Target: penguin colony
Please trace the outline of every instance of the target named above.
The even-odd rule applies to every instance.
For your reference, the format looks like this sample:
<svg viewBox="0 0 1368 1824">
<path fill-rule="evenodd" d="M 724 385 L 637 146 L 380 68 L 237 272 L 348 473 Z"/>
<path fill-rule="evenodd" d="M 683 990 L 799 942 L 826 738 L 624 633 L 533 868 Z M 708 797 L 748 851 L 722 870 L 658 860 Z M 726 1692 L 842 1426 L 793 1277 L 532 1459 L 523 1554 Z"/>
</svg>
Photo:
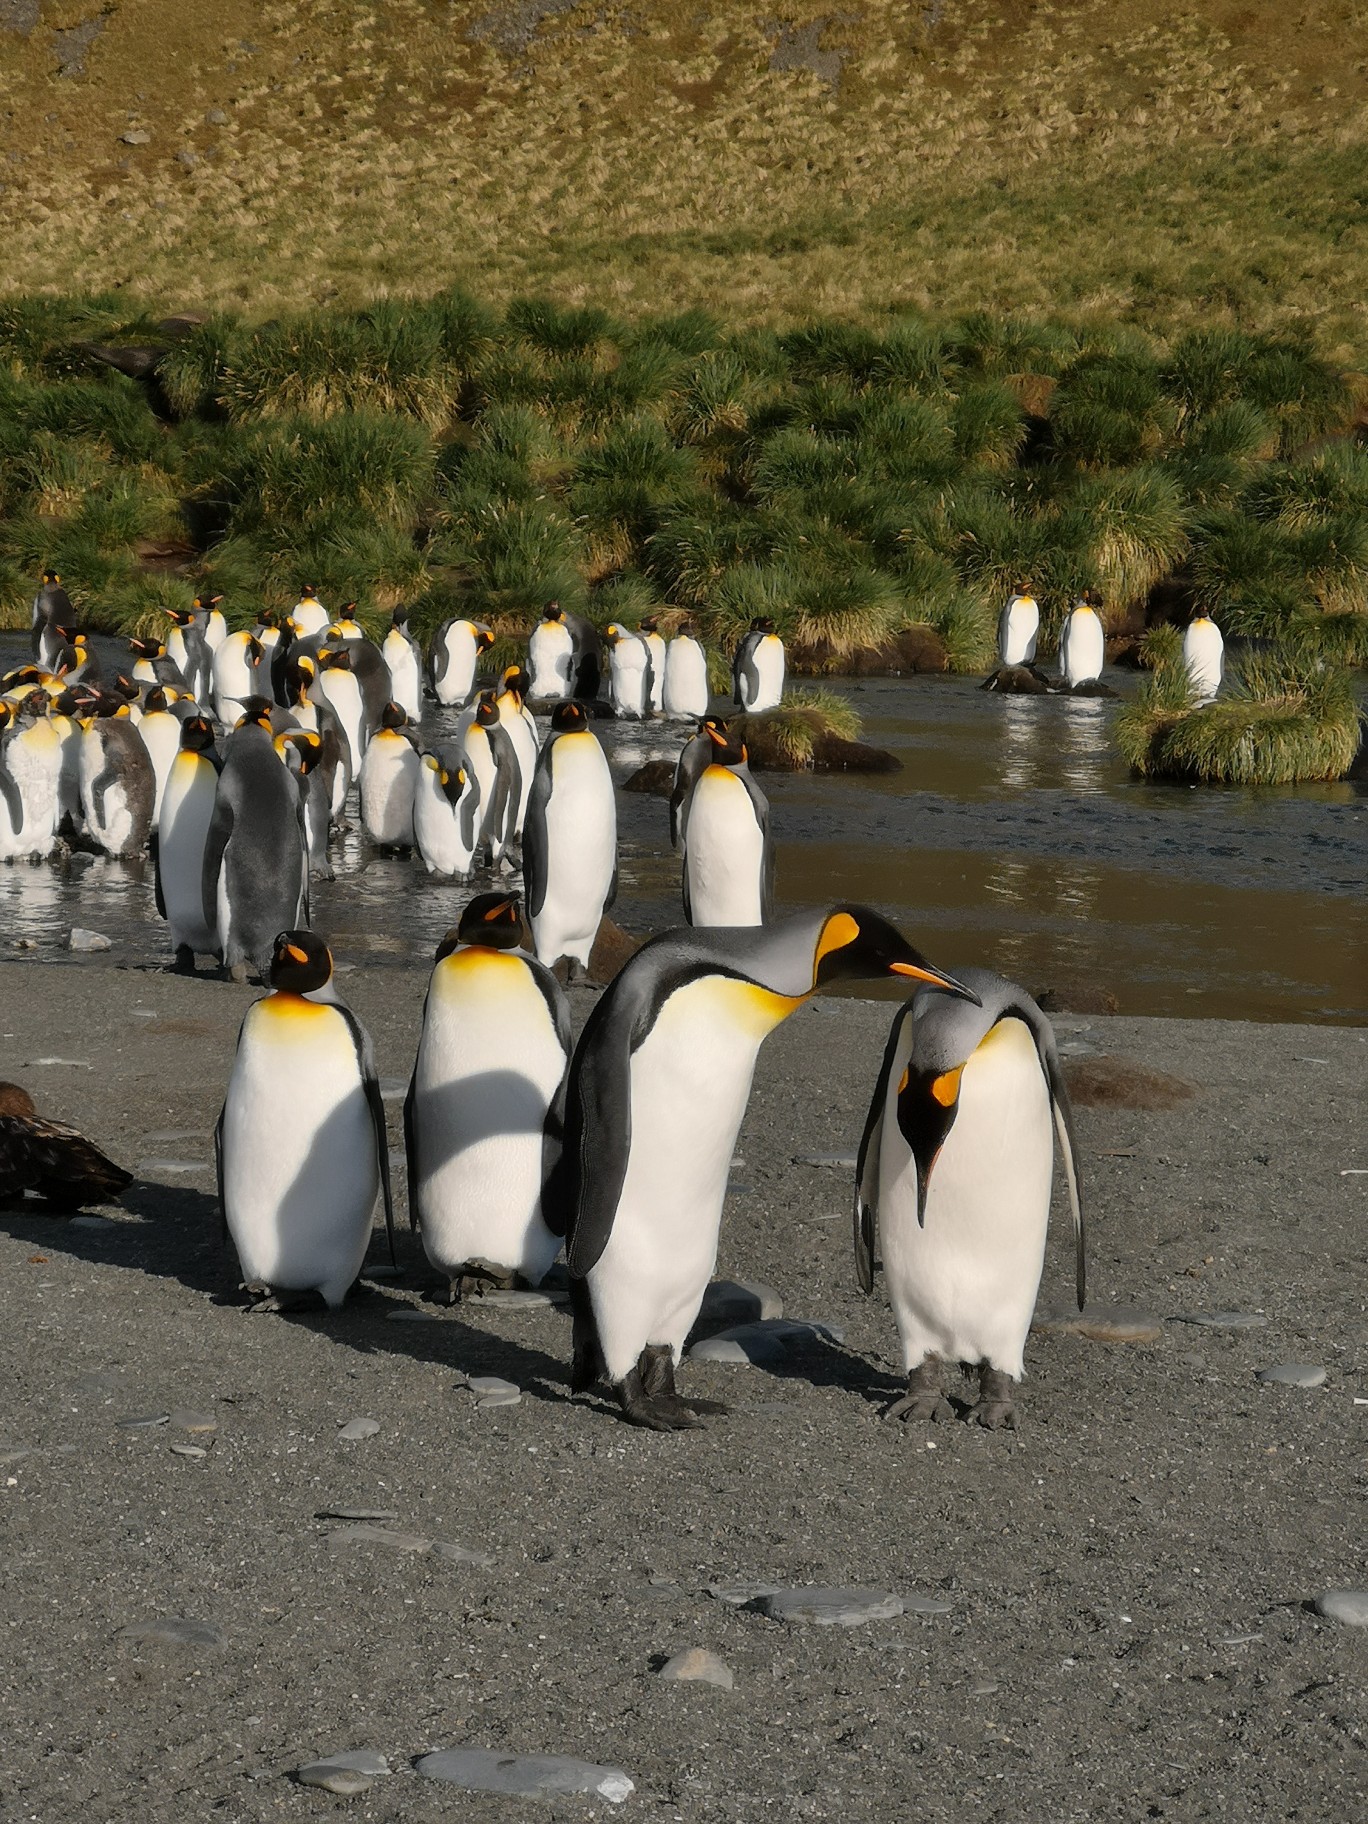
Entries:
<svg viewBox="0 0 1368 1824">
<path fill-rule="evenodd" d="M 0 854 L 45 855 L 60 833 L 85 833 L 112 856 L 152 846 L 158 903 L 180 970 L 211 954 L 239 981 L 255 971 L 269 988 L 244 1018 L 215 1139 L 221 1208 L 254 1310 L 341 1304 L 361 1274 L 379 1198 L 394 1254 L 394 1218 L 384 1114 L 369 1040 L 332 985 L 332 955 L 310 927 L 310 882 L 326 873 L 329 832 L 353 804 L 376 847 L 414 848 L 429 871 L 457 879 L 522 863 L 526 905 L 505 888 L 476 894 L 436 952 L 404 1112 L 409 1218 L 451 1301 L 492 1286 L 537 1285 L 564 1248 L 572 1293 L 574 1390 L 606 1380 L 628 1421 L 661 1431 L 696 1427 L 701 1406 L 679 1394 L 675 1374 L 716 1261 L 728 1170 L 763 1039 L 814 994 L 836 981 L 891 980 L 914 988 L 893 1022 L 861 1144 L 853 1203 L 856 1276 L 871 1293 L 881 1254 L 909 1383 L 890 1413 L 905 1420 L 949 1417 L 940 1365 L 958 1361 L 979 1371 L 979 1396 L 967 1415 L 990 1429 L 1015 1423 L 1014 1391 L 1041 1276 L 1057 1136 L 1072 1204 L 1081 1307 L 1085 1249 L 1069 1109 L 1049 1022 L 1022 989 L 982 969 L 946 975 L 873 910 L 851 904 L 774 919 L 768 807 L 724 718 L 709 714 L 707 659 L 693 634 L 594 627 L 550 603 L 530 641 L 527 663 L 478 688 L 489 628 L 456 618 L 439 628 L 426 664 L 399 609 L 382 647 L 306 589 L 288 617 L 230 634 L 214 597 L 172 616 L 166 641 L 136 641 L 132 677 L 105 678 L 56 575 L 47 575 L 33 606 L 33 662 L 4 679 L 0 732 Z M 698 718 L 679 758 L 669 812 L 687 924 L 649 939 L 601 994 L 575 1044 L 563 980 L 583 970 L 617 881 L 614 787 L 591 717 L 605 679 L 616 715 Z M 16 1091 L 0 1113 L 0 1172 L 49 1197 L 62 1136 Z M 782 701 L 785 653 L 771 622 L 759 621 L 741 641 L 732 667 L 735 704 L 757 712 Z M 456 742 L 424 752 L 417 729 L 424 678 L 439 703 L 460 709 Z M 1087 602 L 1069 620 L 1065 670 L 1100 668 L 1100 622 Z M 1021 594 L 1003 611 L 1003 649 L 1031 660 L 1039 611 Z M 282 1081 L 293 1086 L 288 1128 L 273 1118 Z M 544 741 L 527 700 L 552 708 Z M 93 1175 L 91 1197 L 119 1180 Z"/>
</svg>

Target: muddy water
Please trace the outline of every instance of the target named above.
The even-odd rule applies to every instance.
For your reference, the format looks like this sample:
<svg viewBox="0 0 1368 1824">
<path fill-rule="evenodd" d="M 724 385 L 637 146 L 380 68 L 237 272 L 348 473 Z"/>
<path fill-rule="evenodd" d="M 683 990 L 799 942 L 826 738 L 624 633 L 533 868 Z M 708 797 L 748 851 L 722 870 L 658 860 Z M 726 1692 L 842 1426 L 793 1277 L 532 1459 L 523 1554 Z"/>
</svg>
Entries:
<svg viewBox="0 0 1368 1824">
<path fill-rule="evenodd" d="M 989 965 L 1036 989 L 1080 980 L 1110 989 L 1127 1013 L 1368 1024 L 1368 796 L 1355 784 L 1255 792 L 1148 786 L 1132 780 L 1109 744 L 1114 701 L 998 697 L 980 692 L 972 680 L 919 678 L 842 684 L 864 719 L 866 738 L 897 753 L 902 771 L 869 779 L 767 775 L 780 906 L 818 905 L 849 897 L 880 906 L 939 963 Z M 0 866 L 0 952 L 95 966 L 157 966 L 166 956 L 148 866 L 79 856 L 57 864 Z M 431 882 L 414 862 L 375 855 L 354 828 L 338 842 L 335 881 L 315 887 L 314 921 L 346 966 L 412 965 L 426 960 L 471 890 Z M 620 795 L 620 922 L 641 934 L 679 921 L 678 862 L 669 852 L 666 806 L 654 797 Z M 667 724 L 640 728 L 599 723 L 620 782 L 646 759 L 675 755 L 681 737 Z M 79 960 L 65 946 L 73 924 L 109 935 L 111 951 Z M 449 732 L 449 718 L 430 709 L 424 732 L 435 741 Z M 22 643 L 0 640 L 0 663 L 15 663 Z"/>
</svg>

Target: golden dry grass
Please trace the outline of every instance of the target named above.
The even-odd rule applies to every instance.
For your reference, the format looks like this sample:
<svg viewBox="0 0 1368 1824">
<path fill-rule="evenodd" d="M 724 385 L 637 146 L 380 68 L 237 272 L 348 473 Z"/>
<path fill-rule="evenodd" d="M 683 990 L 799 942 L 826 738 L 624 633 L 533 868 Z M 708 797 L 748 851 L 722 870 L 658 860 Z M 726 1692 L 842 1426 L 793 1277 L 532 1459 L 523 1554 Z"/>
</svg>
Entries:
<svg viewBox="0 0 1368 1824">
<path fill-rule="evenodd" d="M 780 323 L 815 314 L 987 309 L 1135 320 L 1165 333 L 1197 320 L 1263 328 L 1310 322 L 1327 352 L 1362 362 L 1368 270 L 1355 174 L 1368 115 L 1367 5 L 1331 0 L 1299 15 L 1265 0 L 1187 8 L 1113 0 L 1034 6 L 1023 0 L 884 1 L 855 11 L 793 0 L 683 8 L 663 0 L 542 6 L 540 23 L 506 0 L 275 3 L 128 0 L 101 15 L 96 0 L 49 0 L 28 36 L 0 29 L 1 287 L 129 294 L 260 313 L 467 285 L 495 302 L 536 289 L 632 315 L 724 300 L 731 318 Z M 58 74 L 74 26 L 105 19 L 84 54 L 84 73 Z"/>
</svg>

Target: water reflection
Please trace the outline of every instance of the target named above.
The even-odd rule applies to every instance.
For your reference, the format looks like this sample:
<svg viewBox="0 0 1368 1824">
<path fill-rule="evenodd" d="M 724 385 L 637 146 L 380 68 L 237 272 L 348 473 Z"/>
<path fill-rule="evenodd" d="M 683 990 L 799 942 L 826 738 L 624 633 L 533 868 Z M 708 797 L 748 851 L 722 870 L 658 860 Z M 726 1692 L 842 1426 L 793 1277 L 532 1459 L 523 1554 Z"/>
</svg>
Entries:
<svg viewBox="0 0 1368 1824">
<path fill-rule="evenodd" d="M 1106 792 L 1111 718 L 1104 699 L 1094 698 L 1069 698 L 1065 703 L 1068 713 L 1063 719 L 1063 743 L 1061 751 L 1062 782 L 1071 790 L 1085 796 L 1102 796 Z"/>
</svg>

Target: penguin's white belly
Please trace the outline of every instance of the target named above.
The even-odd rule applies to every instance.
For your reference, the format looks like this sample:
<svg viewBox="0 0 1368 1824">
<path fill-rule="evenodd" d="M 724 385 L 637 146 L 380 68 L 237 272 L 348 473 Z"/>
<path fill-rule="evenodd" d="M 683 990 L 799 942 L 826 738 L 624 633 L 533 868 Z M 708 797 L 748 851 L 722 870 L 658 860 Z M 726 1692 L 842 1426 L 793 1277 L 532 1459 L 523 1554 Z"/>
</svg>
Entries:
<svg viewBox="0 0 1368 1824">
<path fill-rule="evenodd" d="M 369 745 L 360 773 L 360 795 L 363 826 L 373 842 L 382 846 L 406 846 L 413 842 L 415 789 L 422 761 L 412 745 L 401 736 L 381 730 Z"/>
<path fill-rule="evenodd" d="M 643 719 L 649 708 L 649 699 L 646 688 L 646 651 L 639 641 L 621 641 L 613 649 L 611 661 L 612 692 L 616 714 L 621 718 Z"/>
<path fill-rule="evenodd" d="M 1051 1190 L 1053 1139 L 1049 1093 L 1033 1040 L 1023 1022 L 1009 1018 L 996 1027 L 964 1067 L 956 1118 L 930 1176 L 924 1229 L 917 1225 L 915 1167 L 895 1119 L 896 1079 L 892 1080 L 882 1128 L 878 1200 L 883 1264 L 908 1369 L 914 1368 L 928 1355 L 973 1363 L 984 1361 L 1016 1378 L 1023 1374 L 1023 1353 L 1043 1266 Z"/>
<path fill-rule="evenodd" d="M 749 794 L 738 777 L 722 768 L 709 768 L 700 778 L 689 801 L 685 861 L 689 885 L 690 922 L 696 926 L 753 926 L 762 924 L 764 841 Z"/>
<path fill-rule="evenodd" d="M 530 695 L 539 698 L 564 699 L 570 696 L 572 684 L 573 647 L 570 634 L 563 624 L 543 622 L 534 631 L 529 642 L 528 655 L 531 678 Z"/>
<path fill-rule="evenodd" d="M 1195 691 L 1200 698 L 1214 698 L 1222 682 L 1224 641 L 1213 621 L 1191 623 L 1185 633 L 1183 644 L 1183 661 L 1189 673 Z"/>
<path fill-rule="evenodd" d="M 473 690 L 478 658 L 478 651 L 474 637 L 468 628 L 453 627 L 446 634 L 444 643 L 447 661 L 445 670 L 435 687 L 439 702 L 448 707 L 465 703 Z"/>
<path fill-rule="evenodd" d="M 758 679 L 752 701 L 743 707 L 757 713 L 779 706 L 782 701 L 786 668 L 785 650 L 781 639 L 776 635 L 767 635 L 757 644 L 752 659 Z"/>
<path fill-rule="evenodd" d="M 350 1027 L 337 1009 L 293 997 L 269 996 L 248 1011 L 230 1081 L 223 1120 L 223 1184 L 225 1213 L 246 1281 L 289 1290 L 317 1289 L 332 1307 L 340 1304 L 359 1273 L 370 1239 L 372 1213 L 380 1182 L 375 1134 Z"/>
<path fill-rule="evenodd" d="M 542 907 L 531 919 L 537 955 L 548 966 L 564 954 L 587 966 L 616 868 L 616 813 L 611 774 L 597 738 L 584 732 L 561 736 L 552 751 L 552 790 L 545 806 L 546 878 Z"/>
<path fill-rule="evenodd" d="M 95 781 L 105 768 L 106 760 L 103 745 L 93 731 L 85 731 L 81 752 L 81 789 L 83 814 L 89 831 L 101 848 L 114 857 L 121 855 L 131 840 L 134 830 L 134 819 L 123 782 L 117 779 L 106 785 L 102 795 L 103 816 L 96 813 L 93 788 Z"/>
<path fill-rule="evenodd" d="M 1005 633 L 1001 643 L 1000 662 L 1004 665 L 1022 665 L 1030 662 L 1035 658 L 1039 623 L 1039 610 L 1035 604 L 1017 601 L 1010 605 L 1007 613 Z"/>
<path fill-rule="evenodd" d="M 664 669 L 663 706 L 665 715 L 679 717 L 701 717 L 707 713 L 709 694 L 706 657 L 700 643 L 682 636 L 670 642 L 667 650 Z"/>
<path fill-rule="evenodd" d="M 63 758 L 61 737 L 44 718 L 11 740 L 6 751 L 6 763 L 18 789 L 23 808 L 21 846 L 13 850 L 14 854 L 46 855 L 51 849 L 55 836 L 59 813 L 59 792 Z M 4 815 L 5 834 L 10 820 Z"/>
<path fill-rule="evenodd" d="M 413 1120 L 416 1166 L 410 1189 L 428 1258 L 439 1271 L 452 1273 L 467 1262 L 481 1262 L 538 1283 L 559 1251 L 559 1239 L 549 1232 L 542 1217 L 543 1137 L 547 1111 L 561 1084 L 567 1063 L 545 998 L 522 959 L 507 953 L 461 949 L 438 965 L 433 976 L 414 1074 Z"/>
<path fill-rule="evenodd" d="M 179 751 L 181 724 L 177 718 L 168 712 L 156 712 L 144 716 L 139 724 L 139 733 L 151 761 L 154 779 L 154 804 L 151 828 L 160 828 L 160 818 L 167 781 Z"/>
<path fill-rule="evenodd" d="M 715 975 L 692 982 L 669 997 L 651 1030 L 630 1060 L 630 1148 L 627 1169 L 608 1242 L 587 1280 L 608 1378 L 620 1382 L 648 1344 L 668 1344 L 677 1361 L 715 1265 L 729 1166 L 749 1095 L 760 1042 L 799 1003 Z"/>
<path fill-rule="evenodd" d="M 353 673 L 333 667 L 321 673 L 323 693 L 341 722 L 350 750 L 351 764 L 354 776 L 359 771 L 366 749 L 364 706 L 359 686 Z"/>
<path fill-rule="evenodd" d="M 217 935 L 206 923 L 203 909 L 202 874 L 204 850 L 216 796 L 217 776 L 212 763 L 191 753 L 178 755 L 170 775 L 162 807 L 158 852 L 162 897 L 173 947 L 188 946 L 194 953 L 209 954 L 218 948 Z"/>
<path fill-rule="evenodd" d="M 473 860 L 473 848 L 462 841 L 459 801 L 457 805 L 450 804 L 431 767 L 421 766 L 415 791 L 413 823 L 415 845 L 428 872 L 450 876 L 464 876 L 469 873 Z"/>
<path fill-rule="evenodd" d="M 496 802 L 498 771 L 491 743 L 483 726 L 472 721 L 465 730 L 462 739 L 467 769 L 475 779 L 479 794 L 480 816 L 480 840 L 488 842 L 491 862 L 496 863 L 502 858 L 505 848 L 506 808 L 496 821 L 494 814 Z"/>
<path fill-rule="evenodd" d="M 215 655 L 213 665 L 215 706 L 219 720 L 230 725 L 242 714 L 242 703 L 257 692 L 257 668 L 243 656 L 242 648 L 235 644 L 223 646 Z"/>
<path fill-rule="evenodd" d="M 1072 686 L 1098 679 L 1104 666 L 1105 644 L 1102 622 L 1092 611 L 1075 611 L 1069 618 L 1063 649 L 1063 669 L 1065 681 Z"/>
<path fill-rule="evenodd" d="M 396 702 L 416 721 L 421 717 L 421 682 L 417 660 L 408 641 L 392 632 L 385 639 L 382 650 L 390 675 L 391 684 L 390 699 Z"/>
</svg>

